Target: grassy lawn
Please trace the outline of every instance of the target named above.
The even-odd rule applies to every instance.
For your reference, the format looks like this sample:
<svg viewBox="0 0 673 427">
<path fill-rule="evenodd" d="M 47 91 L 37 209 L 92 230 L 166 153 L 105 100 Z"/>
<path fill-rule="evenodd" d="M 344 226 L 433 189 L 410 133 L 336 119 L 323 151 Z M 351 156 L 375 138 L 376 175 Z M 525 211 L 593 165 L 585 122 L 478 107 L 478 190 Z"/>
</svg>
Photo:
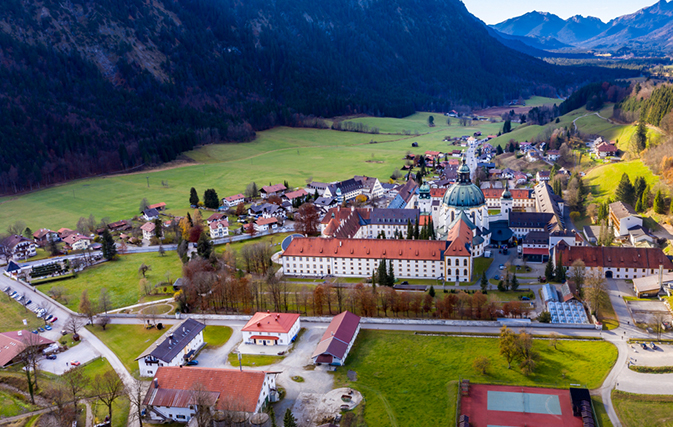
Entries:
<svg viewBox="0 0 673 427">
<path fill-rule="evenodd" d="M 602 400 L 601 396 L 592 396 L 592 402 L 594 407 L 595 413 L 598 419 L 600 427 L 614 427 L 608 415 Z"/>
<path fill-rule="evenodd" d="M 67 292 L 66 306 L 77 312 L 82 291 L 87 288 L 89 298 L 95 301 L 99 298 L 101 289 L 106 288 L 109 294 L 112 304 L 112 308 L 119 308 L 138 303 L 140 298 L 144 296 L 138 284 L 142 276 L 138 274 L 138 268 L 143 262 L 153 268 L 146 273 L 146 277 L 153 285 L 167 280 L 167 273 L 173 281 L 182 275 L 182 264 L 174 251 L 167 251 L 164 257 L 155 252 L 121 255 L 114 261 L 104 263 L 85 270 L 79 273 L 77 277 L 72 279 L 46 284 L 40 287 L 43 292 L 48 292 L 48 290 L 56 286 L 64 287 Z"/>
<path fill-rule="evenodd" d="M 127 426 L 128 418 L 130 407 L 130 403 L 127 397 L 123 396 L 115 401 L 112 406 L 112 427 L 123 427 Z M 99 401 L 92 401 L 92 411 L 94 415 L 94 423 L 101 423 L 108 414 L 108 408 Z"/>
<path fill-rule="evenodd" d="M 3 292 L 0 292 L 0 332 L 13 331 L 23 329 L 33 330 L 40 326 L 44 326 L 44 322 L 42 320 L 37 318 L 35 314 L 13 299 Z M 24 319 L 27 321 L 27 325 L 22 324 Z M 26 297 L 30 298 L 30 294 Z"/>
<path fill-rule="evenodd" d="M 592 170 L 586 175 L 584 181 L 590 188 L 596 200 L 601 200 L 609 198 L 613 196 L 623 173 L 627 173 L 632 182 L 638 176 L 644 177 L 648 185 L 651 189 L 659 181 L 659 177 L 653 174 L 651 170 L 640 160 L 635 160 L 628 162 L 623 162 L 603 165 Z"/>
<path fill-rule="evenodd" d="M 474 261 L 473 279 L 478 281 L 481 280 L 482 275 L 486 272 L 492 263 L 494 258 L 487 258 L 481 257 L 479 258 L 475 258 Z"/>
<path fill-rule="evenodd" d="M 16 393 L 16 394 L 4 389 L 0 389 L 0 418 L 11 417 L 35 410 L 40 408 L 31 404 L 25 399 L 23 395 Z"/>
<path fill-rule="evenodd" d="M 627 393 L 616 390 L 612 392 L 612 401 L 621 422 L 624 427 L 646 426 L 669 426 L 673 425 L 673 396 L 651 395 L 642 395 Z"/>
<path fill-rule="evenodd" d="M 230 327 L 222 326 L 209 326 L 211 325 L 205 327 L 204 334 L 204 340 L 208 345 L 209 348 L 217 348 L 222 346 L 228 341 L 231 336 L 233 331 Z"/>
<path fill-rule="evenodd" d="M 230 250 L 240 253 L 241 249 L 245 246 L 260 243 L 265 243 L 271 246 L 273 253 L 281 251 L 281 244 L 284 239 L 294 233 L 279 233 L 277 234 L 273 234 L 247 240 L 224 244 L 225 245 L 219 245 L 215 247 L 215 252 L 219 253 L 223 253 Z M 236 263 L 238 268 L 244 268 L 244 261 L 241 256 L 237 256 Z M 302 281 L 308 281 L 312 279 L 302 279 Z"/>
<path fill-rule="evenodd" d="M 86 326 L 92 332 L 116 354 L 128 370 L 132 373 L 138 371 L 138 364 L 135 360 L 140 354 L 163 334 L 167 331 L 165 329 L 160 331 L 155 328 L 150 329 L 146 329 L 141 325 L 129 325 L 109 324 L 104 332 L 99 326 Z"/>
<path fill-rule="evenodd" d="M 495 290 L 488 291 L 487 297 L 495 299 L 493 300 L 498 301 L 519 301 L 521 296 L 526 296 L 533 300 L 536 298 L 533 292 L 529 290 L 524 291 L 522 290 L 502 292 Z"/>
<path fill-rule="evenodd" d="M 455 417 L 455 408 L 451 407 L 456 395 L 448 392 L 451 382 L 466 377 L 475 382 L 490 382 L 521 385 L 554 385 L 565 389 L 571 384 L 584 384 L 591 388 L 597 388 L 601 384 L 618 357 L 616 349 L 611 343 L 599 342 L 563 341 L 556 351 L 544 341 L 534 341 L 534 347 L 539 353 L 536 372 L 528 377 L 523 375 L 517 365 L 507 370 L 507 363 L 499 354 L 497 339 L 423 336 L 407 332 L 362 330 L 354 348 L 347 362 L 348 369 L 357 372 L 357 381 L 351 383 L 346 376 L 347 370 L 340 370 L 334 375 L 338 385 L 349 385 L 363 392 L 367 401 L 365 420 L 370 427 L 394 425 L 390 418 L 396 419 L 398 425 L 444 425 Z M 492 362 L 487 375 L 482 375 L 473 369 L 472 364 L 475 357 L 484 355 Z"/>
<path fill-rule="evenodd" d="M 445 151 L 459 148 L 443 141 L 446 136 L 457 137 L 479 131 L 485 134 L 497 133 L 502 125 L 485 122 L 474 122 L 472 127 L 464 127 L 454 124 L 447 126 L 443 116 L 434 113 L 437 128 L 427 128 L 427 114 L 419 113 L 404 119 L 376 119 L 377 122 L 385 120 L 386 127 L 411 129 L 425 125 L 430 133 L 419 135 L 375 135 L 327 130 L 279 127 L 258 133 L 256 141 L 237 144 L 231 143 L 206 146 L 184 154 L 197 164 L 151 172 L 85 179 L 19 196 L 0 197 L 0 229 L 5 229 L 19 217 L 33 230 L 45 227 L 56 229 L 63 227 L 74 228 L 79 218 L 93 214 L 97 219 L 108 217 L 113 221 L 132 218 L 136 214 L 140 201 L 146 197 L 150 203 L 166 202 L 169 213 L 183 215 L 189 210 L 188 201 L 190 188 L 195 187 L 201 197 L 206 188 L 214 188 L 220 197 L 243 192 L 249 182 L 256 180 L 259 186 L 287 180 L 291 186 L 304 186 L 308 178 L 324 182 L 346 179 L 356 174 L 376 177 L 387 181 L 393 171 L 403 165 L 403 158 L 413 142 L 419 142 L 419 147 L 412 150 L 417 154 L 429 150 Z M 369 144 L 373 139 L 378 144 Z"/>
<path fill-rule="evenodd" d="M 241 362 L 242 366 L 246 366 L 250 367 L 255 366 L 265 366 L 274 364 L 282 360 L 284 356 L 262 355 L 251 355 L 243 354 Z M 228 359 L 230 363 L 234 366 L 239 366 L 238 354 L 233 352 L 228 355 Z"/>
<path fill-rule="evenodd" d="M 615 329 L 619 326 L 619 321 L 613 307 L 611 303 L 608 298 L 608 307 L 602 307 L 597 313 L 597 317 L 601 322 L 604 326 L 604 329 L 610 330 Z"/>
</svg>

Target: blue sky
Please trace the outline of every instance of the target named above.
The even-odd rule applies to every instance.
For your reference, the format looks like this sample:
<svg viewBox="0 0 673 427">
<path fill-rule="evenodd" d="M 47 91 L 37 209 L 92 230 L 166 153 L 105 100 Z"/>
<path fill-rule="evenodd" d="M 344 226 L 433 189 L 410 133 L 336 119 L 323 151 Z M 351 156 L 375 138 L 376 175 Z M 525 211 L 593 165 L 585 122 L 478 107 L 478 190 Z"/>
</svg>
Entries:
<svg viewBox="0 0 673 427">
<path fill-rule="evenodd" d="M 605 22 L 622 15 L 633 13 L 642 8 L 655 4 L 657 0 L 538 0 L 462 0 L 470 12 L 488 24 L 495 24 L 512 17 L 519 16 L 527 12 L 535 10 L 553 13 L 565 19 L 575 15 L 592 16 L 598 17 Z"/>
</svg>

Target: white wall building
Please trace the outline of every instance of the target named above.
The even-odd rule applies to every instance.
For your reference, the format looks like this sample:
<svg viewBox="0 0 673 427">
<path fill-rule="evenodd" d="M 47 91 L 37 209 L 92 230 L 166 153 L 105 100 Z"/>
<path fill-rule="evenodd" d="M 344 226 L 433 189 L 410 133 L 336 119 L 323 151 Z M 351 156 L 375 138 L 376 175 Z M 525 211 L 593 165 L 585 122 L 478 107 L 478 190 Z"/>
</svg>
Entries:
<svg viewBox="0 0 673 427">
<path fill-rule="evenodd" d="M 163 335 L 149 347 L 136 359 L 139 365 L 140 376 L 145 377 L 151 377 L 156 374 L 158 368 L 166 366 L 178 367 L 187 363 L 204 344 L 203 332 L 205 325 L 192 319 L 188 319 L 173 326 Z"/>
<path fill-rule="evenodd" d="M 271 313 L 257 312 L 242 329 L 243 342 L 247 344 L 254 344 L 262 346 L 284 345 L 285 346 L 289 345 L 295 340 L 300 328 L 300 315 L 293 313 Z"/>
</svg>

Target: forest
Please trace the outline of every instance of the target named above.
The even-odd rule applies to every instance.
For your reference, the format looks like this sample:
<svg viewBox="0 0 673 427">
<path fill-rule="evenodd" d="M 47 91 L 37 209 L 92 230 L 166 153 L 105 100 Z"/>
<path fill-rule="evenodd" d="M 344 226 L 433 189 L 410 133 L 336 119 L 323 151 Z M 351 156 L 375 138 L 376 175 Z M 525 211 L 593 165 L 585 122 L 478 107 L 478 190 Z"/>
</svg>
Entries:
<svg viewBox="0 0 673 427">
<path fill-rule="evenodd" d="M 195 0 L 188 2 L 129 2 L 121 0 L 69 0 L 4 0 L 0 22 L 0 194 L 13 194 L 77 178 L 128 170 L 170 161 L 197 144 L 252 140 L 256 131 L 280 125 L 302 126 L 320 117 L 359 113 L 381 116 L 403 117 L 419 110 L 442 111 L 458 105 L 481 106 L 500 105 L 509 100 L 536 94 L 566 94 L 588 82 L 633 75 L 638 71 L 587 67 L 559 67 L 511 50 L 494 40 L 458 0 L 338 1 Z"/>
</svg>

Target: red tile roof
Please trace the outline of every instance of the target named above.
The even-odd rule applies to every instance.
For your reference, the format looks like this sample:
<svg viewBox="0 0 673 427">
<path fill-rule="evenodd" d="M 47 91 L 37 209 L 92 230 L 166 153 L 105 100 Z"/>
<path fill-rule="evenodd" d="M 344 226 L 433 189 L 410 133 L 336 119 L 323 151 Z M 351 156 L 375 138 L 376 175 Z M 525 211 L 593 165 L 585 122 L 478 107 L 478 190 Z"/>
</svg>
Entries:
<svg viewBox="0 0 673 427">
<path fill-rule="evenodd" d="M 596 148 L 599 152 L 617 152 L 618 148 L 611 144 L 607 143 L 603 143 L 599 144 Z"/>
<path fill-rule="evenodd" d="M 446 188 L 431 188 L 430 190 L 431 198 L 443 198 L 446 193 L 448 189 Z"/>
<path fill-rule="evenodd" d="M 513 199 L 532 199 L 532 191 L 529 189 L 509 189 Z M 490 189 L 483 189 L 484 197 L 494 199 L 500 199 L 505 189 L 489 188 Z"/>
<path fill-rule="evenodd" d="M 47 235 L 49 233 L 54 233 L 54 231 L 47 229 L 42 228 L 42 229 L 39 230 L 33 233 L 33 237 L 36 239 L 40 239 Z"/>
<path fill-rule="evenodd" d="M 290 200 L 292 200 L 299 197 L 304 197 L 308 195 L 308 194 L 304 189 L 300 189 L 295 191 L 287 193 L 284 196 Z"/>
<path fill-rule="evenodd" d="M 226 197 L 223 199 L 229 202 L 237 201 L 245 198 L 244 195 L 239 193 L 239 194 L 227 197 Z"/>
<path fill-rule="evenodd" d="M 253 335 L 255 336 L 251 336 L 250 339 L 259 339 L 268 340 L 272 340 L 276 341 L 279 340 L 279 337 L 271 336 Z"/>
<path fill-rule="evenodd" d="M 562 255 L 563 266 L 570 267 L 576 259 L 581 259 L 587 267 L 618 268 L 658 269 L 660 264 L 666 269 L 673 269 L 673 263 L 664 253 L 660 248 L 602 247 L 580 246 L 567 247 L 560 244 L 556 247 L 561 249 L 557 252 Z"/>
<path fill-rule="evenodd" d="M 212 229 L 216 229 L 221 225 L 223 226 L 221 227 L 228 228 L 229 226 L 229 224 L 227 220 L 225 219 L 221 219 L 223 220 L 214 221 L 210 224 L 210 228 Z"/>
<path fill-rule="evenodd" d="M 316 357 L 322 354 L 327 353 L 338 358 L 343 359 L 349 344 L 354 336 L 360 323 L 360 317 L 348 311 L 346 311 L 333 318 L 322 337 L 320 342 L 313 353 L 312 357 Z"/>
<path fill-rule="evenodd" d="M 154 231 L 156 227 L 154 223 L 152 222 L 145 222 L 140 228 L 141 230 L 149 232 L 153 232 Z"/>
<path fill-rule="evenodd" d="M 530 248 L 524 247 L 523 250 L 523 254 L 526 255 L 549 255 L 549 249 L 547 248 Z"/>
<path fill-rule="evenodd" d="M 55 342 L 38 335 L 33 334 L 27 330 L 22 330 L 20 331 L 13 331 L 0 333 L 0 367 L 3 367 L 9 363 L 21 353 L 27 344 L 43 346 L 47 346 Z"/>
<path fill-rule="evenodd" d="M 263 188 L 260 190 L 266 193 L 273 193 L 286 190 L 286 187 L 282 184 L 277 184 L 273 185 L 261 187 Z"/>
<path fill-rule="evenodd" d="M 274 217 L 270 218 L 259 218 L 256 222 L 256 224 L 260 226 L 264 225 L 268 225 L 279 222 L 278 221 L 277 218 Z"/>
<path fill-rule="evenodd" d="M 242 329 L 242 331 L 249 332 L 285 333 L 289 332 L 293 326 L 299 319 L 300 315 L 295 313 L 281 313 L 257 312 L 251 319 Z"/>
<path fill-rule="evenodd" d="M 211 222 L 220 220 L 221 219 L 226 217 L 226 214 L 222 213 L 213 213 L 207 220 L 207 222 Z"/>
<path fill-rule="evenodd" d="M 147 206 L 147 209 L 162 209 L 166 207 L 166 203 L 165 202 L 162 202 L 158 203 Z"/>
<path fill-rule="evenodd" d="M 470 254 L 468 247 L 472 245 L 472 239 L 473 235 L 472 230 L 468 224 L 464 220 L 460 219 L 449 231 L 447 234 L 447 240 L 449 245 L 445 252 L 445 256 L 469 256 Z"/>
<path fill-rule="evenodd" d="M 153 380 L 142 404 L 146 405 L 184 408 L 193 403 L 194 390 L 200 388 L 204 391 L 209 393 L 212 400 L 216 401 L 215 408 L 224 411 L 232 410 L 255 413 L 266 376 L 264 371 L 240 371 L 236 369 L 222 369 L 191 367 L 186 368 L 176 367 L 159 367 L 155 376 L 159 387 L 155 389 L 155 384 Z"/>
<path fill-rule="evenodd" d="M 447 244 L 445 241 L 404 240 L 382 239 L 349 239 L 327 238 L 294 238 L 281 257 L 294 256 L 349 258 L 378 259 L 400 259 L 440 261 Z"/>
</svg>

